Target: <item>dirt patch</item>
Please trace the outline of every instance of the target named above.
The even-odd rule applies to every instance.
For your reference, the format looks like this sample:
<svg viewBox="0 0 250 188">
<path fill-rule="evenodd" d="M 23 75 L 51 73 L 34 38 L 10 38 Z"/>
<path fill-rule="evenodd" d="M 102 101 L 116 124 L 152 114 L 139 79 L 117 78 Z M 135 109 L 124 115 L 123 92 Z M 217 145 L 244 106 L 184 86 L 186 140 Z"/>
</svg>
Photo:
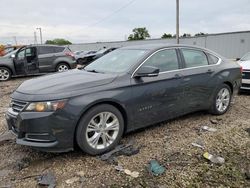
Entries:
<svg viewBox="0 0 250 188">
<path fill-rule="evenodd" d="M 25 187 L 37 187 L 37 176 L 50 172 L 54 174 L 56 179 L 56 183 L 58 187 L 153 187 L 250 187 L 250 182 L 247 178 L 246 174 L 250 168 L 250 136 L 246 130 L 250 127 L 250 94 L 246 94 L 236 96 L 234 103 L 228 112 L 224 115 L 218 117 L 202 112 L 192 114 L 170 121 L 155 125 L 128 135 L 123 138 L 122 142 L 127 143 L 133 140 L 137 147 L 141 147 L 139 153 L 130 157 L 126 156 L 117 156 L 118 163 L 125 169 L 138 172 L 140 177 L 134 178 L 116 170 L 114 166 L 96 157 L 89 156 L 79 151 L 61 154 L 42 153 L 23 146 L 16 145 L 14 140 L 10 140 L 0 145 L 0 186 Z M 6 127 L 4 115 L 10 101 L 10 95 L 20 83 L 29 78 L 20 78 L 5 82 L 0 82 L 0 133 L 6 132 Z M 152 159 L 156 159 L 162 165 L 166 167 L 166 171 L 163 175 L 156 177 L 149 174 L 147 170 L 147 164 Z M 205 151 L 215 155 L 221 156 L 225 159 L 225 163 L 221 165 L 216 165 L 211 163 L 202 156 Z M 200 127 L 205 125 L 217 129 L 217 132 L 201 131 Z M 198 140 L 202 140 L 205 148 L 204 149 L 191 145 Z"/>
</svg>

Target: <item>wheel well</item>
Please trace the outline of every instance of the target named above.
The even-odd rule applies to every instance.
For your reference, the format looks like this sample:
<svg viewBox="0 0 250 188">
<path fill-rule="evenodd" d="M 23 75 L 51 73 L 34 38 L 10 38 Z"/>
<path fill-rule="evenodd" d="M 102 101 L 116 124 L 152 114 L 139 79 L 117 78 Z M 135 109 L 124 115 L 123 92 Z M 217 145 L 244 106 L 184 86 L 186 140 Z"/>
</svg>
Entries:
<svg viewBox="0 0 250 188">
<path fill-rule="evenodd" d="M 226 82 L 223 83 L 227 85 L 230 87 L 232 94 L 233 92 L 233 86 L 231 82 L 226 81 Z"/>
<path fill-rule="evenodd" d="M 108 104 L 113 106 L 118 109 L 121 113 L 124 120 L 124 130 L 123 135 L 126 132 L 127 128 L 127 114 L 124 108 L 119 104 L 115 102 L 111 101 L 102 101 L 104 102 L 100 102 L 92 105 L 88 107 L 88 109 L 83 112 L 81 116 L 77 122 L 76 127 L 75 125 L 74 136 L 74 146 L 77 146 L 76 139 L 76 133 L 77 127 L 81 119 L 84 115 L 88 111 L 92 108 L 99 105 L 104 104 Z"/>
<path fill-rule="evenodd" d="M 2 64 L 0 67 L 7 68 L 11 73 L 12 75 L 13 73 L 12 69 L 6 66 L 2 66 Z"/>
</svg>

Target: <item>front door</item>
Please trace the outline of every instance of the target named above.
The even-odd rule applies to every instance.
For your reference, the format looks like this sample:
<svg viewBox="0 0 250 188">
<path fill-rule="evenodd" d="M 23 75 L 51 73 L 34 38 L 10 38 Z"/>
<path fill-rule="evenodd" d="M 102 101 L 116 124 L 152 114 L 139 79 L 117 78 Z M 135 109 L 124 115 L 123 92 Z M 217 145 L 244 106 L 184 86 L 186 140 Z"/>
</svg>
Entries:
<svg viewBox="0 0 250 188">
<path fill-rule="evenodd" d="M 24 75 L 25 73 L 25 63 L 26 65 L 25 50 L 27 48 L 20 48 L 22 49 L 18 50 L 16 54 L 14 59 L 13 59 L 15 67 L 16 74 L 19 75 Z"/>
<path fill-rule="evenodd" d="M 14 59 L 13 59 L 15 66 L 15 68 L 17 75 L 25 75 L 37 73 L 39 72 L 37 56 L 36 48 L 34 47 L 27 47 L 19 50 L 16 54 Z"/>
<path fill-rule="evenodd" d="M 131 80 L 132 90 L 134 98 L 133 110 L 134 118 L 134 127 L 139 128 L 156 122 L 160 122 L 177 116 L 182 113 L 182 106 L 186 104 L 184 104 L 184 99 L 183 90 L 181 87 L 182 77 L 180 67 L 179 59 L 177 55 L 177 51 L 174 49 L 164 49 L 158 51 L 152 55 L 145 61 L 141 67 L 146 66 L 153 66 L 159 68 L 160 72 L 158 76 L 154 77 L 146 77 L 136 78 L 132 77 Z"/>
</svg>

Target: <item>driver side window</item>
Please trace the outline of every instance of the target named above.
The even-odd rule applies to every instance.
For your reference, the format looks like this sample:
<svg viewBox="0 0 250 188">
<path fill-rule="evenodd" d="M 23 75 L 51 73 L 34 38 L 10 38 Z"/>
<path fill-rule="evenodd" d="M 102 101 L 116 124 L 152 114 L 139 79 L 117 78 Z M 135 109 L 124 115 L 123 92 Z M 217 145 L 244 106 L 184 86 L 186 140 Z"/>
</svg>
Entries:
<svg viewBox="0 0 250 188">
<path fill-rule="evenodd" d="M 174 49 L 165 49 L 167 50 L 162 50 L 156 53 L 149 58 L 143 65 L 144 66 L 152 66 L 160 69 L 160 72 L 162 72 L 174 70 L 179 69 L 178 59 L 177 57 L 176 50 Z"/>
<path fill-rule="evenodd" d="M 21 60 L 25 58 L 25 49 L 22 49 L 22 50 L 18 52 L 17 57 L 18 60 Z"/>
</svg>

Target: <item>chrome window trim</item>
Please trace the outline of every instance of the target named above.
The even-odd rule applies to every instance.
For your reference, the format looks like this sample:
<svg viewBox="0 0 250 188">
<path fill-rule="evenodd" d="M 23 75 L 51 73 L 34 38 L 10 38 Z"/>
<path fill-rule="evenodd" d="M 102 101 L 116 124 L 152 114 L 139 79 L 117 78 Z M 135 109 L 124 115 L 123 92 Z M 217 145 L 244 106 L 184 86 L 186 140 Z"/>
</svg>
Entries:
<svg viewBox="0 0 250 188">
<path fill-rule="evenodd" d="M 216 66 L 221 64 L 222 60 L 221 58 L 205 50 L 204 51 L 199 49 L 194 49 L 194 50 L 201 51 L 204 53 L 208 53 L 212 55 L 213 55 L 219 59 L 217 63 L 215 64 L 210 64 L 202 66 L 192 67 L 186 68 L 182 68 L 174 70 L 159 72 L 159 74 L 165 74 L 165 73 L 181 71 L 186 70 L 195 69 L 199 68 L 206 67 Z M 142 62 L 133 72 L 131 76 L 131 78 L 134 78 L 134 76 L 136 72 L 150 57 L 159 52 L 164 50 L 173 49 L 180 49 L 184 48 L 193 50 L 193 49 L 194 48 L 186 47 L 165 47 L 167 48 L 160 49 L 156 51 L 153 53 Z M 177 53 L 176 55 L 178 56 Z"/>
</svg>

